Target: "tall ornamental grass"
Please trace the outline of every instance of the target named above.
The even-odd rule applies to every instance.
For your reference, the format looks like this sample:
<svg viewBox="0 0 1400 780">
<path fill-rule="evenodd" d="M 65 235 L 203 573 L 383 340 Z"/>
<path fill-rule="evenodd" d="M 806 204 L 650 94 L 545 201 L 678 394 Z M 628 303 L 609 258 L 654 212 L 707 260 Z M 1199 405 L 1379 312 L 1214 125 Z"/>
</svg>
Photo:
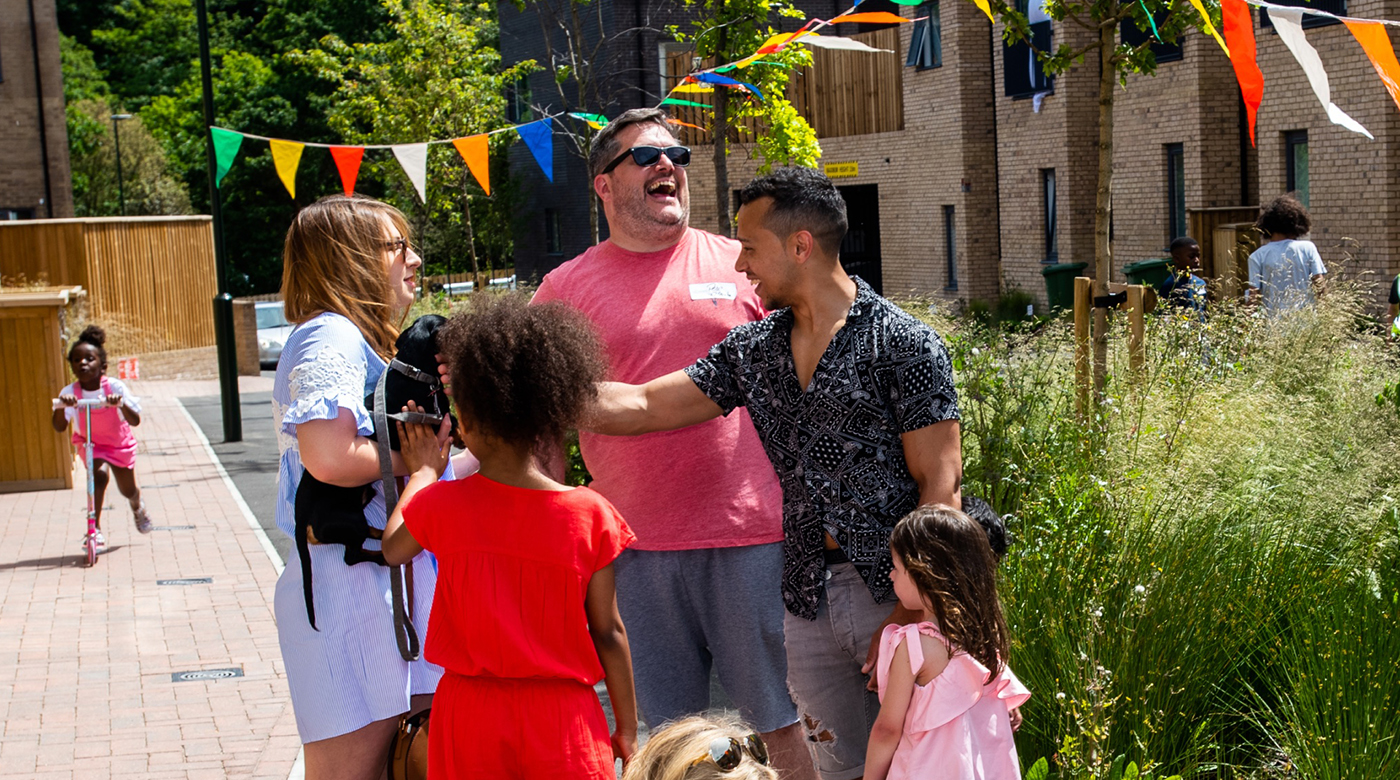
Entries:
<svg viewBox="0 0 1400 780">
<path fill-rule="evenodd" d="M 1148 363 L 1139 377 L 1130 376 L 1122 316 L 1111 339 L 1111 378 L 1098 414 L 1081 421 L 1074 410 L 1072 331 L 1062 320 L 1004 330 L 925 316 L 945 335 L 954 359 L 961 396 L 966 494 L 987 497 L 1010 521 L 1014 543 L 1003 565 L 1001 591 L 1013 637 L 1011 666 L 1033 691 L 1017 741 L 1024 766 L 1048 757 L 1051 777 L 1107 779 L 1126 760 L 1153 777 L 1326 779 L 1400 777 L 1400 643 L 1396 497 L 1400 497 L 1400 413 L 1376 400 L 1397 377 L 1396 346 L 1366 331 L 1359 291 L 1339 288 L 1314 309 L 1278 320 L 1223 304 L 1205 321 L 1174 313 L 1148 317 Z"/>
</svg>

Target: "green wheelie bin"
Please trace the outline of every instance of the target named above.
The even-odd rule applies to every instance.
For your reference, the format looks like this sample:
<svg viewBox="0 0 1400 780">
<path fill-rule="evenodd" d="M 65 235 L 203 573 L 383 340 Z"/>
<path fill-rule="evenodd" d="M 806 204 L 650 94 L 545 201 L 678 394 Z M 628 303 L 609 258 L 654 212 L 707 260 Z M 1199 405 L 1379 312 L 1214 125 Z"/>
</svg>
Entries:
<svg viewBox="0 0 1400 780">
<path fill-rule="evenodd" d="M 1074 305 L 1074 278 L 1080 275 L 1088 263 L 1079 263 L 1058 263 L 1045 266 L 1041 272 L 1045 280 L 1048 301 L 1051 309 L 1072 309 Z"/>
</svg>

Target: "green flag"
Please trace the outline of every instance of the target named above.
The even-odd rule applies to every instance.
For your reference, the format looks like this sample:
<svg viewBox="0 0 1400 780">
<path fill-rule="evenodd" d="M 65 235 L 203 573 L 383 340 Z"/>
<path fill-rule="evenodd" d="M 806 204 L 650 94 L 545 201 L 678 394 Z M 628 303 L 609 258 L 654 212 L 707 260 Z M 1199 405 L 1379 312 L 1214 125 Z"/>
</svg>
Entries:
<svg viewBox="0 0 1400 780">
<path fill-rule="evenodd" d="M 661 102 L 664 104 L 677 105 L 704 108 L 713 108 L 710 105 L 699 102 L 676 98 L 667 98 Z"/>
<path fill-rule="evenodd" d="M 244 138 L 242 134 L 211 126 L 210 130 L 215 154 L 216 168 L 216 187 L 221 186 L 222 180 L 230 169 Z"/>
</svg>

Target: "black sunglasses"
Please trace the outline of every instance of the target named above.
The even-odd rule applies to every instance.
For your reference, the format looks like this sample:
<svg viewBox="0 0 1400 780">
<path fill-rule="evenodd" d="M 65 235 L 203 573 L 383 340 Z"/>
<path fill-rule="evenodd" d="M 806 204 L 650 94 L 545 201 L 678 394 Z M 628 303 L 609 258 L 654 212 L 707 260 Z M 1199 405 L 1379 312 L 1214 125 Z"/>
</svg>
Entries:
<svg viewBox="0 0 1400 780">
<path fill-rule="evenodd" d="M 727 772 L 737 768 L 741 762 L 743 753 L 747 752 L 752 759 L 764 766 L 769 766 L 769 753 L 763 740 L 754 732 L 740 739 L 732 737 L 716 737 L 710 744 L 707 754 L 693 761 L 689 766 L 693 767 L 708 761 L 713 762 L 720 770 Z"/>
<path fill-rule="evenodd" d="M 677 166 L 686 167 L 690 161 L 691 151 L 688 147 L 678 146 L 663 147 L 651 146 L 637 146 L 629 149 L 615 159 L 601 171 L 600 175 L 607 174 L 611 172 L 630 156 L 638 166 L 644 168 L 652 166 L 658 163 L 663 153 Z"/>
</svg>

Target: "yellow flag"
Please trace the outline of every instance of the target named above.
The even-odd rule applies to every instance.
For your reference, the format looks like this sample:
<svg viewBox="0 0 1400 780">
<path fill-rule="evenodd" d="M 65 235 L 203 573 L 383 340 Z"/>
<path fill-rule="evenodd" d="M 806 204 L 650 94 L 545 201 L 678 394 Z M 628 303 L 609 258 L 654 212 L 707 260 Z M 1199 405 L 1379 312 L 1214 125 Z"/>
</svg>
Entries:
<svg viewBox="0 0 1400 780">
<path fill-rule="evenodd" d="M 272 139 L 269 143 L 276 170 L 281 180 L 291 196 L 295 199 L 295 177 L 301 155 L 304 149 L 304 144 L 291 141 Z"/>
<path fill-rule="evenodd" d="M 992 22 L 996 22 L 989 5 L 988 0 L 973 0 L 974 3 Z M 1193 2 L 1199 3 L 1199 0 L 1193 0 Z"/>
<path fill-rule="evenodd" d="M 702 84 L 692 83 L 682 84 L 674 88 L 671 92 L 678 93 L 710 93 L 714 92 L 714 87 Z"/>
<path fill-rule="evenodd" d="M 1206 32 L 1212 36 L 1220 46 L 1225 53 L 1230 56 L 1229 48 L 1211 21 L 1211 17 L 1202 3 L 1202 0 L 1190 0 L 1192 4 L 1200 14 L 1203 20 Z"/>
</svg>

